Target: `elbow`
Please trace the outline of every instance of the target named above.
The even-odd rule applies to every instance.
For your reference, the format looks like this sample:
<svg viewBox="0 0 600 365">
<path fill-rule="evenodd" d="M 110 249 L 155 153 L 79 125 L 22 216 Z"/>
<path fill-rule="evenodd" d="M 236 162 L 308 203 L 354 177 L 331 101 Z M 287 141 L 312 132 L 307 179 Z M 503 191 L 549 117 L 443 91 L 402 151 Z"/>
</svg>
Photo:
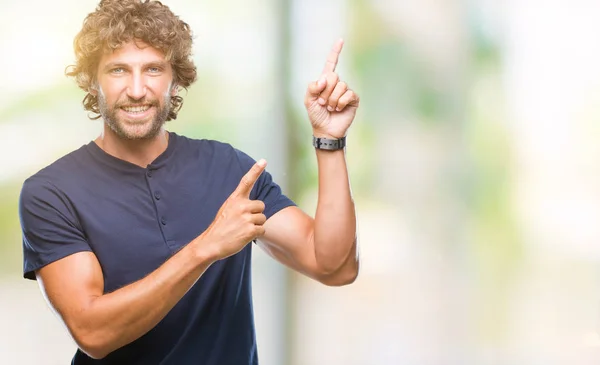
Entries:
<svg viewBox="0 0 600 365">
<path fill-rule="evenodd" d="M 80 351 L 95 360 L 99 360 L 105 358 L 112 352 L 119 348 L 118 343 L 119 338 L 117 332 L 112 328 L 110 323 L 98 320 L 97 315 L 98 311 L 93 308 L 95 299 L 91 299 L 90 302 L 77 311 L 62 314 L 61 318 L 71 337 Z"/>
<path fill-rule="evenodd" d="M 81 351 L 85 353 L 91 358 L 95 360 L 100 360 L 105 358 L 109 353 L 99 348 L 92 348 L 84 349 L 80 347 L 79 347 Z"/>
<path fill-rule="evenodd" d="M 328 278 L 325 280 L 321 281 L 323 284 L 332 287 L 340 287 L 349 285 L 353 283 L 357 278 L 359 273 L 355 273 L 357 274 L 345 276 L 340 278 L 336 277 L 337 278 Z"/>
<path fill-rule="evenodd" d="M 359 261 L 358 259 L 352 260 L 344 265 L 335 272 L 324 273 L 320 275 L 319 280 L 322 284 L 329 286 L 335 287 L 339 287 L 349 285 L 355 282 L 358 277 L 359 271 Z"/>
<path fill-rule="evenodd" d="M 91 339 L 77 339 L 76 342 L 80 350 L 85 353 L 90 357 L 96 360 L 104 359 L 111 351 L 104 345 Z"/>
<path fill-rule="evenodd" d="M 98 360 L 105 358 L 109 353 L 113 351 L 107 342 L 102 340 L 102 336 L 98 335 L 96 332 L 82 331 L 71 331 L 73 339 L 77 345 L 79 349 L 93 359 Z"/>
<path fill-rule="evenodd" d="M 357 240 L 355 239 L 353 243 L 353 246 L 348 255 L 342 262 L 334 266 L 321 263 L 321 270 L 317 280 L 328 286 L 342 286 L 349 285 L 355 282 L 359 274 L 359 257 L 357 245 Z"/>
</svg>

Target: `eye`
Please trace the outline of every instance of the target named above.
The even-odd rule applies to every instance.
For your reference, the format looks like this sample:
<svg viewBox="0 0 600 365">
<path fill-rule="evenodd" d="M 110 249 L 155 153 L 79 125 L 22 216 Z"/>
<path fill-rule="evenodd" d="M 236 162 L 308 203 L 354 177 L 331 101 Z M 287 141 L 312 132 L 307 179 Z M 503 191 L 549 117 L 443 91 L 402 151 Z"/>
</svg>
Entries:
<svg viewBox="0 0 600 365">
<path fill-rule="evenodd" d="M 148 70 L 150 73 L 157 73 L 161 72 L 161 69 L 158 67 L 149 67 Z"/>
<path fill-rule="evenodd" d="M 110 72 L 114 74 L 122 74 L 125 70 L 123 68 L 119 67 L 112 69 Z"/>
</svg>

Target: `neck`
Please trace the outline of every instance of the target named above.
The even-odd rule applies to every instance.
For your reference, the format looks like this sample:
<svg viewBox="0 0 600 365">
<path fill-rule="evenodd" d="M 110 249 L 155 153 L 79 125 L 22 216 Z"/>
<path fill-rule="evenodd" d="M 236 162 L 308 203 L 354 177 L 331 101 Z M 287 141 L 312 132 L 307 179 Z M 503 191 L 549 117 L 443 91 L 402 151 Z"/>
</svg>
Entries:
<svg viewBox="0 0 600 365">
<path fill-rule="evenodd" d="M 107 153 L 115 157 L 139 166 L 145 168 L 167 149 L 169 136 L 167 131 L 163 129 L 153 138 L 141 140 L 126 140 L 119 137 L 107 126 L 105 125 L 103 133 L 99 137 L 95 139 L 95 143 L 103 150 Z"/>
</svg>

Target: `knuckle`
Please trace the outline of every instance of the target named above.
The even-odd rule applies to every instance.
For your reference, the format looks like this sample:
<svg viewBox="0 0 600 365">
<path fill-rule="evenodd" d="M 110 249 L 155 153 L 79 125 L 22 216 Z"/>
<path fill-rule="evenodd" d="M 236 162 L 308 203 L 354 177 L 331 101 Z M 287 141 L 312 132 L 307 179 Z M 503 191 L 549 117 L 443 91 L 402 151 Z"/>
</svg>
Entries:
<svg viewBox="0 0 600 365">
<path fill-rule="evenodd" d="M 235 197 L 231 197 L 231 198 L 227 200 L 223 206 L 224 211 L 225 210 L 229 210 L 235 207 L 237 203 L 237 199 Z"/>
<path fill-rule="evenodd" d="M 238 215 L 242 214 L 244 209 L 243 210 L 243 205 L 238 202 L 234 203 L 236 204 L 232 204 L 231 210 L 232 214 L 234 214 Z"/>
</svg>

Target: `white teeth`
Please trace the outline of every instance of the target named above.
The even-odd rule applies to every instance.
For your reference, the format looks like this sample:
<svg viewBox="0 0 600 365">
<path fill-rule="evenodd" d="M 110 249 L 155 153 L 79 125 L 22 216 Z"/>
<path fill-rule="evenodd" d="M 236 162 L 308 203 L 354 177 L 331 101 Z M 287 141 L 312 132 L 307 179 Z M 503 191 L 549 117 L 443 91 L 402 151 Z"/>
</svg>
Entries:
<svg viewBox="0 0 600 365">
<path fill-rule="evenodd" d="M 122 109 L 129 113 L 141 113 L 149 109 L 151 107 L 148 105 L 144 105 L 142 106 L 124 107 Z"/>
</svg>

